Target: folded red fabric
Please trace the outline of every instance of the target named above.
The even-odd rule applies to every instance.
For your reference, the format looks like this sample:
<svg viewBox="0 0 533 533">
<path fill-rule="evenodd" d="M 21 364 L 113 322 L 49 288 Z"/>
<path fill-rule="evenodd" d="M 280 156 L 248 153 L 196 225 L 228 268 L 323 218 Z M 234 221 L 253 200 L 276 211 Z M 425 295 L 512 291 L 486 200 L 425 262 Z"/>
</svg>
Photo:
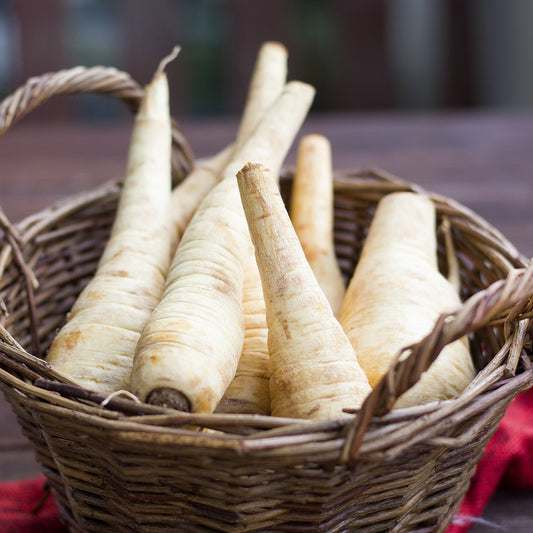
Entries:
<svg viewBox="0 0 533 533">
<path fill-rule="evenodd" d="M 496 432 L 487 445 L 484 456 L 480 462 L 468 492 L 452 524 L 446 533 L 465 533 L 478 520 L 491 497 L 499 486 L 516 489 L 533 488 L 533 425 L 530 420 L 533 409 L 533 388 L 516 398 L 507 410 Z M 67 533 L 67 527 L 60 521 L 59 511 L 52 497 L 47 497 L 48 493 L 44 489 L 45 477 L 0 484 L 0 532 L 8 533 Z"/>
<path fill-rule="evenodd" d="M 486 505 L 498 487 L 514 489 L 524 489 L 533 488 L 533 426 L 531 422 L 533 410 L 533 388 L 517 396 L 508 408 L 495 433 L 488 443 L 483 457 L 478 465 L 476 473 L 471 482 L 469 490 L 460 507 L 459 511 L 447 533 L 465 533 L 477 520 L 481 516 Z"/>
<path fill-rule="evenodd" d="M 58 509 L 53 498 L 48 492 L 44 490 L 45 482 L 44 476 L 27 480 L 10 482 L 0 484 L 0 532 L 5 533 L 67 533 L 68 529 L 61 521 Z"/>
</svg>

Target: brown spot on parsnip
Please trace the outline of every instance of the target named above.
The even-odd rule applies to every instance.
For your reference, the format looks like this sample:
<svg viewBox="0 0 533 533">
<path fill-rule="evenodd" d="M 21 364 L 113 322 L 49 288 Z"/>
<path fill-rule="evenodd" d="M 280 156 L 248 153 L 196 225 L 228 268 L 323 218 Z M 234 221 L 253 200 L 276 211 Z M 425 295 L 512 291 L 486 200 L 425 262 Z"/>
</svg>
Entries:
<svg viewBox="0 0 533 533">
<path fill-rule="evenodd" d="M 79 341 L 79 340 L 81 336 L 81 332 L 80 330 L 77 330 L 70 332 L 66 335 L 65 336 L 64 341 L 68 349 L 74 349 Z"/>
<path fill-rule="evenodd" d="M 321 404 L 317 403 L 308 411 L 307 416 L 311 417 L 310 416 L 316 413 L 320 410 L 320 405 Z"/>
<path fill-rule="evenodd" d="M 231 281 L 227 276 L 214 272 L 213 277 L 215 281 L 213 288 L 217 291 L 224 294 L 236 294 L 236 289 L 235 284 L 231 282 Z"/>
<path fill-rule="evenodd" d="M 288 320 L 286 319 L 282 319 L 281 322 L 282 327 L 285 334 L 286 339 L 291 339 L 290 329 L 289 327 Z"/>
<path fill-rule="evenodd" d="M 160 364 L 161 358 L 159 355 L 153 354 L 154 355 L 150 355 L 149 360 L 150 360 L 150 364 L 155 366 Z"/>
</svg>

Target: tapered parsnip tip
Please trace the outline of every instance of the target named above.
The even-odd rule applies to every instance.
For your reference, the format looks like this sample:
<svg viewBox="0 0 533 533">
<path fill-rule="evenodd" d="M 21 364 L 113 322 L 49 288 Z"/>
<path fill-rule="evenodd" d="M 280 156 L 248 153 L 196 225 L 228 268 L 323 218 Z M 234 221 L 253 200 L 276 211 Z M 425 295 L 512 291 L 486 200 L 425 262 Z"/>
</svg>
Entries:
<svg viewBox="0 0 533 533">
<path fill-rule="evenodd" d="M 325 135 L 318 133 L 310 133 L 305 135 L 301 137 L 301 142 L 318 143 L 323 143 L 330 144 L 328 139 Z"/>
<path fill-rule="evenodd" d="M 277 41 L 267 41 L 262 44 L 260 51 L 264 53 L 265 52 L 274 54 L 275 53 L 281 55 L 279 56 L 288 57 L 288 51 L 286 47 L 281 42 Z"/>
<path fill-rule="evenodd" d="M 298 80 L 289 80 L 286 84 L 284 92 L 290 92 L 298 94 L 302 97 L 307 97 L 310 101 L 314 98 L 316 91 L 315 87 L 308 83 Z"/>
<path fill-rule="evenodd" d="M 156 71 L 156 75 L 162 73 L 166 68 L 166 66 L 176 58 L 181 50 L 181 47 L 177 45 L 173 49 L 170 53 L 161 60 L 158 67 Z"/>
<path fill-rule="evenodd" d="M 329 148 L 331 145 L 329 139 L 325 136 L 321 134 L 316 133 L 312 133 L 303 136 L 300 141 L 300 147 L 305 148 L 311 149 L 316 147 L 325 148 Z"/>
<path fill-rule="evenodd" d="M 184 394 L 176 390 L 169 388 L 159 388 L 153 390 L 146 399 L 147 403 L 161 407 L 170 408 L 184 412 L 191 412 L 191 406 L 189 401 Z"/>
<path fill-rule="evenodd" d="M 146 85 L 144 95 L 139 105 L 138 115 L 145 118 L 148 116 L 153 119 L 168 120 L 169 110 L 169 93 L 168 80 L 165 72 L 163 69 L 165 64 L 172 59 L 172 54 L 164 59 L 155 73 L 151 81 Z"/>
</svg>

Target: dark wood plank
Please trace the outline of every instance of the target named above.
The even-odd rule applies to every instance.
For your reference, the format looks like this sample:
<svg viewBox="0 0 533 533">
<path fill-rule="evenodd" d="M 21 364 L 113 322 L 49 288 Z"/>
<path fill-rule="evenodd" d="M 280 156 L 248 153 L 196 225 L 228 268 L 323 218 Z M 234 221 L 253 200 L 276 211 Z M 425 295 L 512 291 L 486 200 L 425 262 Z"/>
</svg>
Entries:
<svg viewBox="0 0 533 533">
<path fill-rule="evenodd" d="M 335 44 L 331 55 L 324 57 L 323 68 L 328 77 L 330 98 L 326 108 L 340 110 L 391 108 L 394 104 L 393 81 L 389 61 L 386 21 L 387 6 L 385 1 L 372 1 L 354 2 L 350 0 L 334 0 L 332 12 L 325 12 L 324 17 L 330 16 L 333 20 L 331 27 Z"/>
<path fill-rule="evenodd" d="M 1 457 L 0 468 L 0 481 L 14 481 L 28 479 L 42 475 L 40 467 L 36 462 L 33 450 L 24 444 L 20 444 L 10 449 L 0 448 Z"/>
<path fill-rule="evenodd" d="M 149 82 L 153 75 L 159 61 L 170 53 L 174 46 L 184 44 L 176 37 L 183 34 L 183 29 L 176 26 L 182 23 L 183 16 L 178 13 L 184 9 L 183 1 L 172 0 L 159 0 L 155 2 L 146 2 L 142 0 L 118 0 L 114 6 L 120 24 L 121 38 L 120 49 L 123 59 L 122 69 L 129 73 L 133 78 L 143 85 Z M 171 90 L 169 95 L 171 108 L 180 111 L 190 105 L 190 99 L 186 89 L 189 85 L 191 79 L 188 73 L 193 71 L 188 53 L 182 53 L 178 60 L 173 63 L 171 67 L 166 70 Z"/>
<path fill-rule="evenodd" d="M 222 89 L 228 100 L 228 106 L 234 112 L 239 112 L 248 90 L 249 76 L 255 61 L 257 52 L 262 43 L 268 40 L 280 41 L 291 51 L 290 68 L 297 68 L 301 63 L 299 56 L 299 49 L 297 41 L 290 26 L 291 14 L 295 4 L 285 0 L 272 0 L 268 2 L 250 2 L 246 0 L 233 0 L 226 8 L 225 13 L 228 36 L 227 42 L 222 45 L 223 51 L 221 55 L 222 71 L 227 73 L 222 82 Z"/>
<path fill-rule="evenodd" d="M 35 2 L 31 0 L 20 0 L 9 3 L 19 27 L 17 32 L 20 39 L 20 53 L 14 74 L 15 85 L 19 85 L 31 77 L 45 72 L 61 70 L 68 64 L 67 52 L 63 41 L 67 11 L 65 3 L 61 0 L 48 0 L 44 2 Z M 46 107 L 39 111 L 39 116 L 44 119 L 55 119 L 69 117 L 72 111 L 71 103 L 53 100 Z"/>
<path fill-rule="evenodd" d="M 33 449 L 30 444 L 22 434 L 20 427 L 15 416 L 10 407 L 0 395 L 0 426 L 3 430 L 0 434 L 0 481 L 5 481 L 30 478 L 41 474 L 41 470 L 35 459 L 35 455 Z"/>
<path fill-rule="evenodd" d="M 533 217 L 529 215 L 533 192 L 530 171 L 533 160 L 530 143 L 533 133 L 533 115 L 475 113 L 463 114 L 355 114 L 314 114 L 303 126 L 302 133 L 316 132 L 326 134 L 332 141 L 335 168 L 380 167 L 433 191 L 449 196 L 471 208 L 498 228 L 526 255 L 533 256 Z M 16 220 L 66 195 L 88 189 L 123 174 L 131 122 L 117 124 L 66 127 L 60 124 L 19 124 L 0 141 L 0 158 L 3 170 L 0 185 L 0 199 L 9 217 Z M 231 140 L 237 126 L 236 118 L 182 121 L 182 126 L 197 157 L 203 157 L 215 152 Z M 294 163 L 294 149 L 287 159 L 287 164 Z"/>
</svg>

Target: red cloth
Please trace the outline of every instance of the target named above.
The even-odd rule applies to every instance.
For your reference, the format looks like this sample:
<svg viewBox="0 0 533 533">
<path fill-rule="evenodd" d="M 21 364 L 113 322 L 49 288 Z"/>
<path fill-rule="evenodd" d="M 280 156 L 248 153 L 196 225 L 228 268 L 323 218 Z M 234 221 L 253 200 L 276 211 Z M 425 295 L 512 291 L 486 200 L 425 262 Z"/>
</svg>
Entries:
<svg viewBox="0 0 533 533">
<path fill-rule="evenodd" d="M 0 484 L 0 532 L 5 533 L 67 533 L 68 529 L 60 520 L 59 511 L 52 496 L 44 490 L 45 478 L 40 477 L 27 480 L 11 482 Z"/>
<path fill-rule="evenodd" d="M 491 496 L 499 486 L 516 489 L 533 489 L 533 426 L 531 422 L 533 410 L 533 388 L 518 396 L 508 408 L 497 430 L 489 442 L 472 481 L 468 492 L 453 523 L 448 529 L 447 533 L 465 533 L 482 513 Z M 59 520 L 59 512 L 52 496 L 43 499 L 46 495 L 43 489 L 45 479 L 41 477 L 33 479 L 0 484 L 0 533 L 66 533 L 68 528 Z"/>
<path fill-rule="evenodd" d="M 469 489 L 452 524 L 448 529 L 446 533 L 465 533 L 482 513 L 487 503 L 498 487 L 513 489 L 533 489 L 533 424 L 531 423 L 533 411 L 533 388 L 517 396 L 508 408 L 495 433 L 488 443 L 484 455 L 479 463 Z"/>
</svg>

